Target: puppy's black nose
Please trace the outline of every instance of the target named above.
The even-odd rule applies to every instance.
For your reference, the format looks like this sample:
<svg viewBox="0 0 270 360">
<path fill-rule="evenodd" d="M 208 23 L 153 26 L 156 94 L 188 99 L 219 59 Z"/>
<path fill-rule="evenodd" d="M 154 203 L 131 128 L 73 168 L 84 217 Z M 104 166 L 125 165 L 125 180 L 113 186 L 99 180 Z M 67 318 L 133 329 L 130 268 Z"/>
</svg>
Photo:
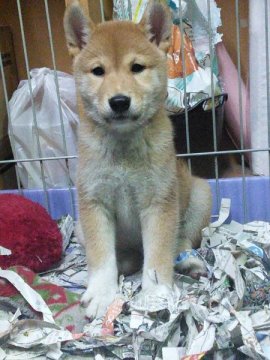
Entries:
<svg viewBox="0 0 270 360">
<path fill-rule="evenodd" d="M 117 113 L 121 113 L 128 110 L 129 109 L 131 100 L 130 97 L 129 97 L 122 95 L 117 95 L 109 99 L 109 104 L 112 110 Z"/>
</svg>

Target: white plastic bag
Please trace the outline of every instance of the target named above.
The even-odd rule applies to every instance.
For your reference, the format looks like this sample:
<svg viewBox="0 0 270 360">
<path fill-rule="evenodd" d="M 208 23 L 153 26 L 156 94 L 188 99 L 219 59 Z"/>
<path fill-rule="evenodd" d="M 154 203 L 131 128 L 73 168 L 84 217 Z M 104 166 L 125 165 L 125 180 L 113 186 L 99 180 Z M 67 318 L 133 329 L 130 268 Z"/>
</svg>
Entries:
<svg viewBox="0 0 270 360">
<path fill-rule="evenodd" d="M 33 159 L 41 157 L 51 157 L 66 156 L 65 151 L 62 134 L 59 108 L 58 104 L 54 72 L 47 68 L 41 68 L 39 69 L 34 69 L 30 72 L 31 78 L 31 83 L 38 130 L 41 153 L 39 155 L 37 135 L 35 129 L 33 113 L 28 81 L 26 80 L 21 81 L 18 88 L 14 93 L 10 101 L 10 110 L 11 124 L 9 124 L 9 136 L 14 135 L 14 145 L 12 148 L 15 159 Z M 74 78 L 70 75 L 62 72 L 57 72 L 59 87 L 61 108 L 63 119 L 67 150 L 67 156 L 77 155 L 76 146 L 77 141 L 76 137 L 79 120 L 76 109 L 76 95 Z M 76 167 L 76 159 L 72 159 L 68 160 L 69 168 L 69 172 L 64 159 L 42 161 L 45 175 L 45 180 L 47 188 L 66 187 L 70 182 L 68 175 L 74 184 Z M 39 161 L 32 162 L 23 162 L 18 164 L 19 176 L 21 182 L 24 188 L 42 188 L 41 166 Z"/>
</svg>

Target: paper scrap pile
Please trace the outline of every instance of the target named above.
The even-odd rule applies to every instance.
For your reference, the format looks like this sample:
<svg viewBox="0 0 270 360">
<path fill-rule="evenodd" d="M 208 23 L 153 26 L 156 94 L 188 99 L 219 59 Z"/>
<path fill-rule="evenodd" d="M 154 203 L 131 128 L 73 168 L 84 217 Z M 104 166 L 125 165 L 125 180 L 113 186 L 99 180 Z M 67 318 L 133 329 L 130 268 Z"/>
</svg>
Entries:
<svg viewBox="0 0 270 360">
<path fill-rule="evenodd" d="M 197 279 L 175 273 L 175 282 L 173 291 L 159 296 L 146 295 L 141 292 L 141 274 L 120 278 L 119 295 L 109 308 L 105 318 L 90 322 L 78 316 L 73 319 L 75 328 L 67 328 L 62 320 L 61 324 L 50 306 L 13 270 L 0 270 L 0 277 L 14 284 L 20 294 L 31 307 L 26 308 L 18 298 L 6 298 L 0 293 L 0 359 L 74 359 L 131 359 L 146 360 L 231 359 L 270 359 L 270 284 L 269 280 L 270 260 L 270 224 L 258 220 L 244 225 L 234 222 L 223 224 L 228 215 L 229 207 L 228 201 L 224 200 L 219 219 L 208 228 L 204 229 L 202 247 L 196 251 L 192 250 L 181 254 L 176 261 L 180 261 L 191 256 L 199 257 L 204 263 L 208 274 Z M 83 249 L 73 237 L 65 250 L 65 256 L 61 265 L 47 274 L 42 274 L 42 281 L 47 281 L 78 295 L 84 289 L 87 279 L 86 263 Z"/>
</svg>

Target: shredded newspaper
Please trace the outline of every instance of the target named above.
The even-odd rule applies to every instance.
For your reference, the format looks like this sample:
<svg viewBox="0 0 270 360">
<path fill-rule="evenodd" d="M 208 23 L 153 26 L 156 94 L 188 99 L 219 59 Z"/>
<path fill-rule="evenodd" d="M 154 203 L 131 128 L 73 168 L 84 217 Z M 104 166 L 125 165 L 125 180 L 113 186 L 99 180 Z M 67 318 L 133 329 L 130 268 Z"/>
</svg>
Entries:
<svg viewBox="0 0 270 360">
<path fill-rule="evenodd" d="M 0 270 L 0 289 L 11 283 L 25 302 L 21 301 L 18 296 L 6 297 L 0 292 L 0 360 L 23 359 L 92 359 L 97 360 L 110 359 L 163 360 L 214 359 L 219 360 L 226 359 L 270 359 L 270 284 L 269 280 L 270 260 L 270 223 L 256 221 L 243 225 L 233 221 L 229 224 L 225 224 L 229 214 L 230 201 L 223 198 L 219 219 L 203 231 L 203 241 L 200 249 L 187 251 L 179 255 L 176 261 L 184 261 L 189 257 L 197 256 L 204 262 L 206 271 L 198 280 L 185 275 L 175 274 L 174 287 L 170 294 L 161 294 L 155 297 L 150 295 L 145 296 L 141 290 L 141 273 L 119 279 L 119 294 L 109 308 L 105 317 L 91 322 L 82 315 L 75 315 L 74 309 L 68 314 L 74 327 L 64 326 L 63 319 L 61 324 L 50 302 L 46 303 L 40 294 L 28 284 L 14 269 Z M 87 281 L 87 269 L 84 250 L 72 235 L 72 219 L 66 217 L 59 222 L 65 241 L 63 261 L 58 267 L 40 275 L 41 281 L 50 283 L 78 297 L 84 291 Z M 84 313 L 78 301 L 72 304 L 80 310 L 79 314 Z M 4 250 L 0 256 L 8 256 Z"/>
</svg>

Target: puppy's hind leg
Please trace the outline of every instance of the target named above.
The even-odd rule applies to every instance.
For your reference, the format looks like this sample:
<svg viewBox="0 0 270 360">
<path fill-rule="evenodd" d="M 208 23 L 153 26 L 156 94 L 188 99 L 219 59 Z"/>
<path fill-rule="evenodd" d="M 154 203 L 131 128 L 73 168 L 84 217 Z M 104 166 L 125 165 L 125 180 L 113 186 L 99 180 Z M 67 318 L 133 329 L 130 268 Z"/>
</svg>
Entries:
<svg viewBox="0 0 270 360">
<path fill-rule="evenodd" d="M 186 250 L 199 247 L 201 242 L 201 232 L 204 227 L 208 226 L 210 219 L 212 203 L 212 199 L 210 187 L 206 181 L 200 178 L 192 177 L 192 184 L 189 204 L 187 209 L 181 220 L 179 231 L 177 246 L 177 254 Z M 175 266 L 176 272 L 187 273 L 193 276 L 197 274 L 205 272 L 205 268 L 203 263 L 198 257 L 191 257 L 186 260 L 181 262 Z"/>
</svg>

